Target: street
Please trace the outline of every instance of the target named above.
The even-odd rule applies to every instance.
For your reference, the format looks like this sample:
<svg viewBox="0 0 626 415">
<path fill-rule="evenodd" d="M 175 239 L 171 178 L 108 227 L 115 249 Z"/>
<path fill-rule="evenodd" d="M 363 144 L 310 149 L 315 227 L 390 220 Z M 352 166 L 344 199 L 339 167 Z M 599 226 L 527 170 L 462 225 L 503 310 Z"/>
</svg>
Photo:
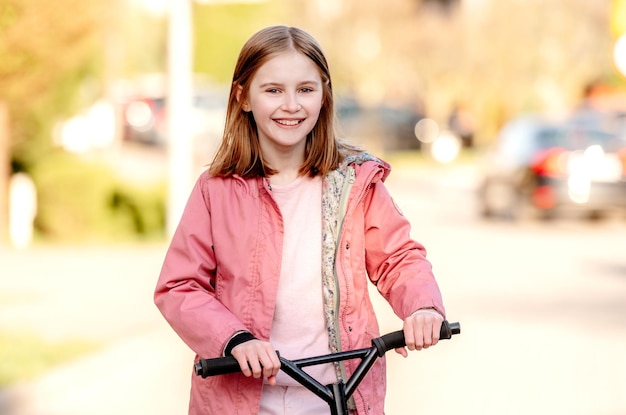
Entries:
<svg viewBox="0 0 626 415">
<path fill-rule="evenodd" d="M 461 322 L 462 333 L 429 349 L 403 357 L 389 352 L 387 414 L 503 414 L 626 415 L 626 253 L 626 220 L 620 217 L 598 222 L 560 220 L 546 224 L 485 223 L 475 215 L 472 169 L 442 168 L 434 170 L 404 168 L 393 172 L 387 183 L 400 209 L 413 223 L 413 237 L 425 245 L 443 293 L 449 320 Z M 39 378 L 0 392 L 0 413 L 8 415 L 70 415 L 139 414 L 168 415 L 185 413 L 192 355 L 161 318 L 151 300 L 165 245 L 105 247 L 37 247 L 23 252 L 0 251 L 2 298 L 12 295 L 13 301 L 0 303 L 0 328 L 30 328 L 46 337 L 83 336 L 100 340 L 106 345 L 100 352 L 73 361 Z M 383 333 L 400 329 L 401 323 L 374 292 Z"/>
<path fill-rule="evenodd" d="M 407 359 L 389 353 L 389 391 L 387 407 L 390 414 L 420 413 L 437 414 L 626 414 L 626 308 L 626 221 L 617 219 L 596 223 L 563 219 L 545 224 L 484 223 L 476 218 L 471 186 L 421 187 L 411 193 L 408 177 L 402 175 L 397 182 L 390 176 L 389 185 L 399 204 L 414 225 L 414 237 L 426 245 L 443 293 L 449 320 L 461 322 L 462 334 Z M 423 205 L 425 200 L 437 201 Z"/>
</svg>

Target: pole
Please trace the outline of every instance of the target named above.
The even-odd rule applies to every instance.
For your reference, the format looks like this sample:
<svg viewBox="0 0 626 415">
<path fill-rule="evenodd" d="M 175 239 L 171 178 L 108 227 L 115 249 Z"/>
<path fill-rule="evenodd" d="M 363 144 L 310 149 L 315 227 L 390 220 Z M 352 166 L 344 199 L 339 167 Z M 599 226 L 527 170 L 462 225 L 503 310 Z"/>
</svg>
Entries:
<svg viewBox="0 0 626 415">
<path fill-rule="evenodd" d="M 191 0 L 170 0 L 168 39 L 168 94 L 167 103 L 168 125 L 168 201 L 166 225 L 169 236 L 173 235 L 180 218 L 193 183 L 192 131 L 191 126 L 193 81 L 192 76 L 192 17 Z"/>
</svg>

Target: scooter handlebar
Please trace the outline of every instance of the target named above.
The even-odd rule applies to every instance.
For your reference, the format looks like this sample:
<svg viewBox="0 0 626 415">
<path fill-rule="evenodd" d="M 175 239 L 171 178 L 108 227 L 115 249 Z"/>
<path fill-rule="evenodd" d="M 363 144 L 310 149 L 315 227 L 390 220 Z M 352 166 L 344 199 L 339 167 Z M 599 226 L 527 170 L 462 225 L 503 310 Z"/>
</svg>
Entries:
<svg viewBox="0 0 626 415">
<path fill-rule="evenodd" d="M 228 356 L 218 358 L 200 359 L 194 366 L 194 370 L 195 374 L 204 378 L 210 376 L 214 376 L 240 372 L 240 366 L 236 359 L 232 356 Z M 406 345 L 403 331 L 399 330 L 379 337 L 372 340 L 372 346 L 376 348 L 379 356 L 381 357 L 388 351 L 396 348 L 400 348 Z M 460 323 L 456 322 L 450 323 L 446 320 L 442 324 L 440 332 L 440 339 L 449 339 L 454 335 L 461 333 Z"/>
<path fill-rule="evenodd" d="M 387 351 L 406 346 L 403 330 L 399 330 L 379 337 L 372 340 L 372 344 L 377 348 L 378 354 L 381 358 Z M 444 320 L 441 326 L 440 333 L 440 339 L 450 339 L 454 335 L 461 333 L 460 323 L 456 322 L 450 323 L 448 321 Z"/>
</svg>

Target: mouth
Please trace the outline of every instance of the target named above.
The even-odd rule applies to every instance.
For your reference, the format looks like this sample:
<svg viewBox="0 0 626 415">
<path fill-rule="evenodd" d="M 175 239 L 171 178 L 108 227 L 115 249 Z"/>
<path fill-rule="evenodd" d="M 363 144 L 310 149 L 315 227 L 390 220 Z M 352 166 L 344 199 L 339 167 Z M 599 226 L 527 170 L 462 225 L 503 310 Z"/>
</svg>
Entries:
<svg viewBox="0 0 626 415">
<path fill-rule="evenodd" d="M 279 124 L 285 126 L 295 126 L 300 124 L 305 120 L 303 119 L 275 119 L 274 121 Z"/>
</svg>

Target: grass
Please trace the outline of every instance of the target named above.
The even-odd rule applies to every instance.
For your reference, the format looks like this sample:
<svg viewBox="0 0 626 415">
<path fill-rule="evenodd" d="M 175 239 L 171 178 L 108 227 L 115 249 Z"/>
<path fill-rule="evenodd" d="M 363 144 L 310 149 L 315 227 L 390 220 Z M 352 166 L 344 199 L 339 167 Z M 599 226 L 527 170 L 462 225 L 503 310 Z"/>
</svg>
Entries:
<svg viewBox="0 0 626 415">
<path fill-rule="evenodd" d="M 31 379 L 46 372 L 52 368 L 93 351 L 99 347 L 96 343 L 79 339 L 67 339 L 55 341 L 45 340 L 37 336 L 30 334 L 7 332 L 0 331 L 0 389 L 20 381 Z"/>
</svg>

